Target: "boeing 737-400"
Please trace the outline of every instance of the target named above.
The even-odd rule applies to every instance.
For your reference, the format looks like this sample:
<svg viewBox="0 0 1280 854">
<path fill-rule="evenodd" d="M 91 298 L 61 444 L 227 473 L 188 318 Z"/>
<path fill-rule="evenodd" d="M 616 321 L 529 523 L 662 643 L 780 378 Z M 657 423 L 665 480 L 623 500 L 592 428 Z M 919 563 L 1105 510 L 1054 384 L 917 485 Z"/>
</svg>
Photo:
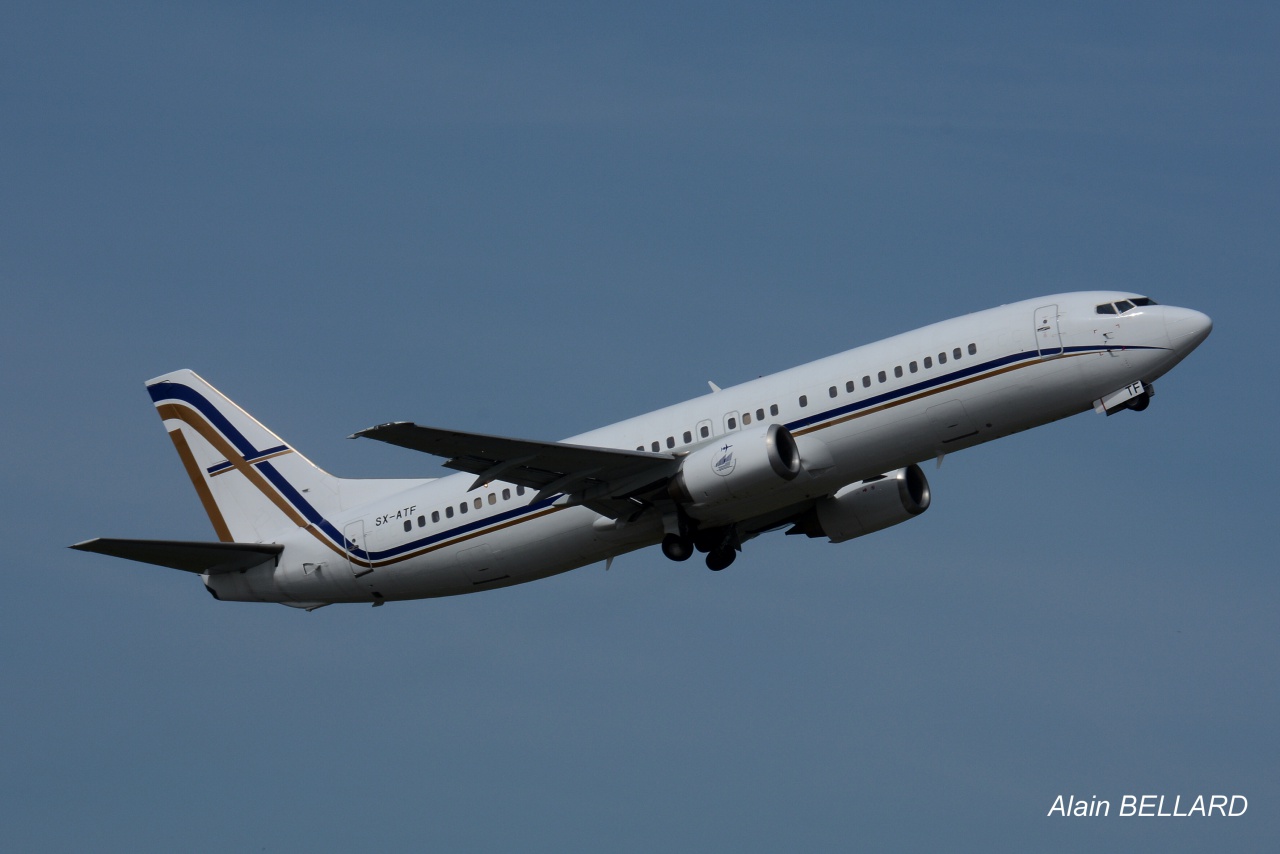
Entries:
<svg viewBox="0 0 1280 854">
<path fill-rule="evenodd" d="M 1082 292 L 1041 297 L 948 320 L 708 394 L 558 442 L 517 439 L 394 422 L 354 434 L 444 458 L 459 474 L 436 479 L 347 479 L 330 476 L 188 369 L 148 381 L 147 388 L 217 534 L 217 542 L 93 539 L 71 547 L 189 571 L 219 600 L 273 602 L 311 610 L 333 602 L 373 603 L 469 593 L 532 581 L 659 543 L 666 557 L 680 562 L 701 551 L 712 571 L 728 567 L 746 541 L 773 529 L 841 543 L 908 520 L 930 507 L 930 488 L 918 463 L 1089 410 L 1105 414 L 1147 409 L 1155 382 L 1205 340 L 1213 326 L 1206 314 L 1123 292 Z"/>
</svg>

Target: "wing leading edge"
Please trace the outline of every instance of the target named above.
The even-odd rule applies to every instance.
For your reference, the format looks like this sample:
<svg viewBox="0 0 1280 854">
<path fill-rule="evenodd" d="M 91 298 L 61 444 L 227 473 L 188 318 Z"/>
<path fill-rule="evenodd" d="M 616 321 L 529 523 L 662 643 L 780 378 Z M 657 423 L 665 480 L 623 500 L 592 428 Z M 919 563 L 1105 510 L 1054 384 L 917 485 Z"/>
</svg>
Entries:
<svg viewBox="0 0 1280 854">
<path fill-rule="evenodd" d="M 617 518 L 626 507 L 617 499 L 627 499 L 665 481 L 677 472 L 680 462 L 675 455 L 511 438 L 428 427 L 409 422 L 392 422 L 357 432 L 350 438 L 365 437 L 446 458 L 445 467 L 477 475 L 471 490 L 496 479 L 538 490 L 538 500 L 561 492 L 605 515 Z"/>
</svg>

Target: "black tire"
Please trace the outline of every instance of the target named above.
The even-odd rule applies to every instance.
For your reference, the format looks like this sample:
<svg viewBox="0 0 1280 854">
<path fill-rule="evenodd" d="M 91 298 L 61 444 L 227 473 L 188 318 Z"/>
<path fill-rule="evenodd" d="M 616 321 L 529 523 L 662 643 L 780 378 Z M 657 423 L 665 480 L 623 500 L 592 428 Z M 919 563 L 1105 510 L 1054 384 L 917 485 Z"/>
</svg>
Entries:
<svg viewBox="0 0 1280 854">
<path fill-rule="evenodd" d="M 694 542 L 694 546 L 699 552 L 708 553 L 714 550 L 722 544 L 725 539 L 724 529 L 707 529 L 709 530 L 700 531 L 695 535 Z"/>
<path fill-rule="evenodd" d="M 661 547 L 664 554 L 670 560 L 679 562 L 687 560 L 693 555 L 693 546 L 690 540 L 677 534 L 667 534 L 663 539 Z"/>
<path fill-rule="evenodd" d="M 720 571 L 726 568 L 732 564 L 736 557 L 736 552 L 733 548 L 716 549 L 708 553 L 706 560 L 707 567 L 712 571 Z"/>
</svg>

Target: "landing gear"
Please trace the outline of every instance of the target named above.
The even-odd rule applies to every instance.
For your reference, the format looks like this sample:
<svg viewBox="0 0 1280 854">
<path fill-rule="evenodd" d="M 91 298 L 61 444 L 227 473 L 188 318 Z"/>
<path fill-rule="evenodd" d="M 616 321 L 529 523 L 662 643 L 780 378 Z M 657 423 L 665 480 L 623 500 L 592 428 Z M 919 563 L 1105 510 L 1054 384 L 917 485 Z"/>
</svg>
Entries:
<svg viewBox="0 0 1280 854">
<path fill-rule="evenodd" d="M 670 532 L 665 535 L 661 544 L 663 554 L 669 559 L 675 561 L 685 561 L 691 557 L 695 549 L 706 554 L 706 566 L 713 571 L 722 571 L 734 562 L 739 545 L 735 527 L 729 526 L 698 530 L 695 525 L 682 519 L 679 532 Z"/>
<path fill-rule="evenodd" d="M 704 531 L 700 531 L 695 535 L 694 542 L 694 546 L 699 552 L 708 553 L 714 550 L 722 545 L 725 539 L 725 533 L 724 529 L 716 529 L 712 528 Z"/>
<path fill-rule="evenodd" d="M 1126 403 L 1126 406 L 1130 411 L 1141 412 L 1147 409 L 1151 401 L 1151 394 L 1149 390 L 1133 398 Z"/>
<path fill-rule="evenodd" d="M 661 547 L 664 554 L 668 559 L 679 562 L 689 559 L 693 553 L 693 543 L 689 538 L 672 533 L 665 536 L 662 542 Z"/>
<path fill-rule="evenodd" d="M 730 547 L 723 547 L 711 551 L 707 554 L 706 561 L 707 568 L 712 571 L 720 571 L 726 568 L 732 564 L 736 557 L 736 552 L 734 548 Z"/>
</svg>

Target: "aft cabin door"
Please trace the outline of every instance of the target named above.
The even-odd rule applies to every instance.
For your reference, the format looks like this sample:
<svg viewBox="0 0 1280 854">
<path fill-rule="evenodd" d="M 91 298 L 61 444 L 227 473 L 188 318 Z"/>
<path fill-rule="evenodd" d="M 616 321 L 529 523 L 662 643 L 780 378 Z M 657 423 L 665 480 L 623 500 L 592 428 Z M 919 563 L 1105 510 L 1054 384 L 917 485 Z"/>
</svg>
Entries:
<svg viewBox="0 0 1280 854">
<path fill-rule="evenodd" d="M 1058 320 L 1058 305 L 1050 305 L 1037 308 L 1034 316 L 1036 340 L 1039 353 L 1042 358 L 1061 354 L 1063 350 Z"/>
<path fill-rule="evenodd" d="M 354 576 L 359 577 L 373 571 L 367 560 L 368 553 L 363 520 L 348 523 L 344 529 L 345 546 L 350 567 Z"/>
</svg>

